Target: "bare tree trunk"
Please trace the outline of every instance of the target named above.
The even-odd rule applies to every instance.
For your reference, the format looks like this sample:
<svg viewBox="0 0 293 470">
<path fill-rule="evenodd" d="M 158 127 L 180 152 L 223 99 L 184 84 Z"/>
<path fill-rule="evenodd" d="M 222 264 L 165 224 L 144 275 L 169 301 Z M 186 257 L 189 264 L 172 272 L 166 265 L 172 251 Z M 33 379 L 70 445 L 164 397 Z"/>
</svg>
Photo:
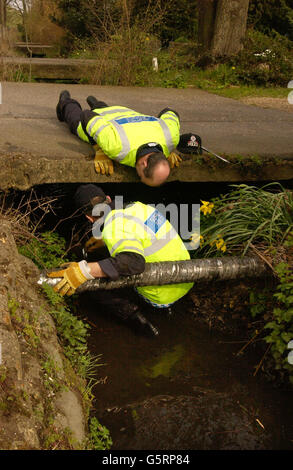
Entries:
<svg viewBox="0 0 293 470">
<path fill-rule="evenodd" d="M 198 0 L 199 24 L 199 33 L 198 37 L 202 56 L 209 56 L 213 58 L 226 57 L 236 54 L 242 49 L 242 41 L 245 36 L 249 4 L 249 0 Z"/>
<path fill-rule="evenodd" d="M 211 50 L 213 56 L 230 56 L 239 52 L 242 47 L 242 42 L 245 36 L 247 21 L 249 2 L 249 0 L 218 0 L 217 13 L 216 15 L 214 32 Z"/>
<path fill-rule="evenodd" d="M 88 281 L 80 286 L 75 293 L 81 293 L 87 291 L 93 291 L 98 289 L 109 290 L 137 286 L 163 285 L 193 282 L 223 280 L 229 280 L 243 278 L 255 277 L 255 278 L 268 276 L 273 273 L 264 262 L 256 257 L 225 257 L 221 258 L 197 259 L 173 262 L 172 261 L 157 263 L 147 263 L 144 273 L 136 275 L 123 277 L 115 281 L 108 280 L 103 278 Z"/>
<path fill-rule="evenodd" d="M 198 15 L 199 19 L 198 30 L 198 40 L 200 49 L 202 53 L 207 52 L 211 50 L 212 43 L 214 31 L 214 27 L 217 9 L 218 0 L 198 0 Z"/>
</svg>

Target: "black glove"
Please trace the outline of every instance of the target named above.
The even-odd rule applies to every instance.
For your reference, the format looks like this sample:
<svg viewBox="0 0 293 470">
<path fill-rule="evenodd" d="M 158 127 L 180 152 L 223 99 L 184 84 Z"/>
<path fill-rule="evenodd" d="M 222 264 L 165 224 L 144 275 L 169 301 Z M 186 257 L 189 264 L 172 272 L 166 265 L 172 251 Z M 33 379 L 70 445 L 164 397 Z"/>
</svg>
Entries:
<svg viewBox="0 0 293 470">
<path fill-rule="evenodd" d="M 201 141 L 201 137 L 193 133 L 190 133 L 186 134 L 182 134 L 180 137 L 179 144 L 178 142 L 177 149 L 178 151 L 184 154 L 202 154 Z"/>
</svg>

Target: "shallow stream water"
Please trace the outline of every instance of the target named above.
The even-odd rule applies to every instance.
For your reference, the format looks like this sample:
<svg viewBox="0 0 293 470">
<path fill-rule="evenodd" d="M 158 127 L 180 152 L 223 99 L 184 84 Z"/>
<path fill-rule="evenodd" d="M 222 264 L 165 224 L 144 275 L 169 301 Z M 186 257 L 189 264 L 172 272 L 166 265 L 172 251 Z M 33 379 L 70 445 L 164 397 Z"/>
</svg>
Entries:
<svg viewBox="0 0 293 470">
<path fill-rule="evenodd" d="M 126 325 L 104 315 L 99 315 L 98 308 L 92 305 L 83 312 L 92 327 L 89 344 L 91 352 L 96 355 L 102 354 L 98 370 L 99 384 L 95 386 L 95 415 L 109 430 L 114 443 L 112 449 L 157 450 L 169 449 L 212 450 L 230 449 L 235 450 L 267 449 L 272 450 L 293 450 L 292 391 L 274 389 L 272 383 L 266 382 L 260 372 L 254 376 L 254 371 L 262 356 L 254 351 L 238 354 L 248 339 L 223 335 L 199 323 L 187 306 L 168 319 L 158 312 L 150 318 L 160 331 L 160 336 L 153 338 L 142 337 L 136 334 Z"/>
</svg>

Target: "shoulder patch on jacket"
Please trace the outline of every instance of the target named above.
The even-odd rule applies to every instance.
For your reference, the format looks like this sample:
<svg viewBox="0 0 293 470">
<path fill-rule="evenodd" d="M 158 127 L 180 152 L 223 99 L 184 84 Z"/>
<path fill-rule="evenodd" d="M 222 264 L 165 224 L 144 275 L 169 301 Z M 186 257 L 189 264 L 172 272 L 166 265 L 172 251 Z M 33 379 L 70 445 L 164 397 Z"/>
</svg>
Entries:
<svg viewBox="0 0 293 470">
<path fill-rule="evenodd" d="M 155 210 L 148 218 L 144 223 L 147 227 L 151 229 L 156 234 L 161 227 L 166 221 L 165 217 L 157 210 Z"/>
<path fill-rule="evenodd" d="M 131 123 L 136 123 L 148 121 L 158 121 L 158 118 L 150 116 L 131 116 L 133 117 L 128 117 L 115 119 L 116 122 L 121 125 Z"/>
</svg>

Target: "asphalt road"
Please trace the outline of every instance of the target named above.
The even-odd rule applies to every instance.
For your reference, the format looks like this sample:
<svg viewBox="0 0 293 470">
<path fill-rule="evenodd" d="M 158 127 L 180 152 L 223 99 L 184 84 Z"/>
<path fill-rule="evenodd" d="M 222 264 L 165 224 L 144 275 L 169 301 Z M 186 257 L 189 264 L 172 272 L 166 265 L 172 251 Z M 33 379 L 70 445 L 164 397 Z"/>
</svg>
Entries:
<svg viewBox="0 0 293 470">
<path fill-rule="evenodd" d="M 59 122 L 56 117 L 56 106 L 60 92 L 66 87 L 72 96 L 79 101 L 84 108 L 88 108 L 86 101 L 87 95 L 93 95 L 111 105 L 124 105 L 143 113 L 155 115 L 168 106 L 178 111 L 181 119 L 181 132 L 195 132 L 201 136 L 204 146 L 220 154 L 286 158 L 293 159 L 293 113 L 274 109 L 266 109 L 243 104 L 235 100 L 217 96 L 197 89 L 179 89 L 120 87 L 106 87 L 86 85 L 72 85 L 40 83 L 22 83 L 4 82 L 1 87 L 2 91 L 2 103 L 0 107 L 1 130 L 0 137 L 0 153 L 28 153 L 45 157 L 76 158 L 81 155 L 89 155 L 89 146 L 70 133 L 66 124 Z"/>
</svg>

